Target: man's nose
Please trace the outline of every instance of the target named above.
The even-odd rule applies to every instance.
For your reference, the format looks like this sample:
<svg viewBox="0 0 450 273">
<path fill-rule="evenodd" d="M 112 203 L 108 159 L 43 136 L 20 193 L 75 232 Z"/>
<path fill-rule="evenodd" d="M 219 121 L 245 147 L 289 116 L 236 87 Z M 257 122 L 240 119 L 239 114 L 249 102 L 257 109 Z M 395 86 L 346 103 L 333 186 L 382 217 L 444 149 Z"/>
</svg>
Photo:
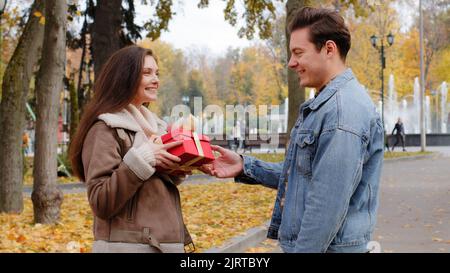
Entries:
<svg viewBox="0 0 450 273">
<path fill-rule="evenodd" d="M 296 67 L 298 64 L 294 59 L 292 56 L 291 56 L 288 63 L 288 67 L 292 69 Z"/>
</svg>

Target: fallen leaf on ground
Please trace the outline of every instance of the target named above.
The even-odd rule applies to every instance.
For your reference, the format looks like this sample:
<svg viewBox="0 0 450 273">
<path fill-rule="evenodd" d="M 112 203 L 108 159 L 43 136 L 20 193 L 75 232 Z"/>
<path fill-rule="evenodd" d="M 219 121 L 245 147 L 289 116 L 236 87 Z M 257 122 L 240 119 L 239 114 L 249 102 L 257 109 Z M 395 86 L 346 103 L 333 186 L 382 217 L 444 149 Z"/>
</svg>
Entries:
<svg viewBox="0 0 450 273">
<path fill-rule="evenodd" d="M 197 249 L 196 252 L 200 252 L 212 247 L 218 247 L 234 237 L 242 234 L 249 229 L 263 224 L 270 219 L 275 198 L 276 191 L 261 186 L 249 185 L 231 182 L 222 182 L 199 185 L 183 185 L 179 186 L 182 203 L 182 209 L 185 222 L 192 236 Z M 0 214 L 0 252 L 90 252 L 93 240 L 92 227 L 94 222 L 85 192 L 80 194 L 65 194 L 61 210 L 61 218 L 58 224 L 46 225 L 33 223 L 33 208 L 30 198 L 24 198 L 24 210 L 22 214 Z"/>
</svg>

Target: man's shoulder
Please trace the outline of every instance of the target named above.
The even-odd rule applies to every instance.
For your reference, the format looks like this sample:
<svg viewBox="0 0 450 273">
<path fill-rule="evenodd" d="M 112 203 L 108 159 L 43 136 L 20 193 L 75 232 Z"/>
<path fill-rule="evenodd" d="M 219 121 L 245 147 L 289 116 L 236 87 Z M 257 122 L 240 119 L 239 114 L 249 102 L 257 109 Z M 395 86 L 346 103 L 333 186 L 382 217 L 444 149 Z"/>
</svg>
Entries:
<svg viewBox="0 0 450 273">
<path fill-rule="evenodd" d="M 379 117 L 375 105 L 365 88 L 355 79 L 354 79 L 342 86 L 342 87 L 338 92 L 338 97 L 337 101 L 339 126 L 342 127 L 351 128 L 357 132 L 366 132 Z"/>
</svg>

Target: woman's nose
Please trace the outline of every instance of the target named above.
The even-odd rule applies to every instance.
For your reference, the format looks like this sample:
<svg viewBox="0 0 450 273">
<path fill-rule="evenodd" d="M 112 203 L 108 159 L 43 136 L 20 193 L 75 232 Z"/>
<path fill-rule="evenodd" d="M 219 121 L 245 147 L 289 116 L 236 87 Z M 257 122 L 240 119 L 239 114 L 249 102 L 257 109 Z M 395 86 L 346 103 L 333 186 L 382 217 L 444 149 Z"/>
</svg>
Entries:
<svg viewBox="0 0 450 273">
<path fill-rule="evenodd" d="M 155 84 L 159 84 L 159 80 L 158 76 L 154 75 L 156 76 L 154 76 L 151 78 L 151 82 Z"/>
</svg>

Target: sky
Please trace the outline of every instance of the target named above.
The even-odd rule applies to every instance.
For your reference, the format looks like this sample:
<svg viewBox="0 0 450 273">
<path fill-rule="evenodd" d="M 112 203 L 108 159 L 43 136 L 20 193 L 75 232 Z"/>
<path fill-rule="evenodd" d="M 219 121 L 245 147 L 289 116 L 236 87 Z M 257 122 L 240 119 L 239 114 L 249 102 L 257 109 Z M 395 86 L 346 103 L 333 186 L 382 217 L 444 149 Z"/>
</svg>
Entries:
<svg viewBox="0 0 450 273">
<path fill-rule="evenodd" d="M 245 38 L 239 38 L 237 34 L 239 27 L 234 27 L 225 21 L 223 11 L 225 4 L 223 1 L 211 0 L 209 7 L 201 9 L 197 7 L 198 0 L 186 0 L 181 3 L 178 0 L 175 6 L 175 12 L 177 13 L 169 23 L 169 31 L 163 32 L 160 38 L 163 41 L 171 43 L 177 48 L 183 49 L 202 48 L 208 48 L 210 52 L 216 55 L 220 55 L 224 53 L 228 47 L 245 47 L 251 45 L 252 41 L 250 41 Z M 148 10 L 141 9 L 137 14 L 137 18 L 143 20 L 153 13 Z"/>
<path fill-rule="evenodd" d="M 208 48 L 214 53 L 224 52 L 229 46 L 238 47 L 244 47 L 250 45 L 251 42 L 245 38 L 239 38 L 237 34 L 239 28 L 231 26 L 224 18 L 223 11 L 225 7 L 225 2 L 212 1 L 211 5 L 207 8 L 201 9 L 197 8 L 195 3 L 184 4 L 184 12 L 180 12 L 174 19 L 169 26 L 169 32 L 164 32 L 161 36 L 161 40 L 169 42 L 179 46 L 195 46 L 202 45 Z M 186 2 L 194 2 L 192 0 Z"/>
</svg>

